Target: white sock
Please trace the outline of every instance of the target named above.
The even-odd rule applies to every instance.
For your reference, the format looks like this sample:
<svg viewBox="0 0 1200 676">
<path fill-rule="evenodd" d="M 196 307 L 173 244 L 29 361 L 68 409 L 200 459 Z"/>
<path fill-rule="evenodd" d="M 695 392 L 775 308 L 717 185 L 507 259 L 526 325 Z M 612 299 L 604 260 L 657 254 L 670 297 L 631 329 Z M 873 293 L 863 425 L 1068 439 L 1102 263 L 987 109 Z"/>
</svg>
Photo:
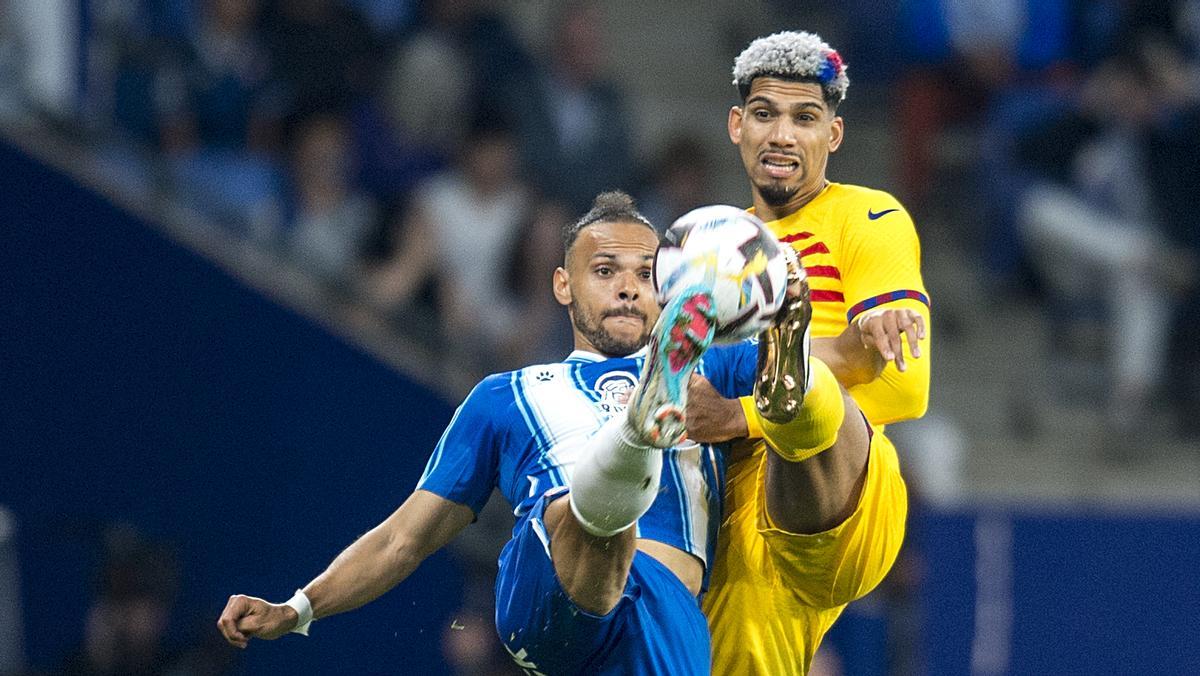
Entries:
<svg viewBox="0 0 1200 676">
<path fill-rule="evenodd" d="M 662 451 L 634 441 L 637 435 L 628 427 L 625 415 L 618 415 L 609 420 L 589 441 L 573 471 L 569 496 L 572 512 L 585 530 L 598 537 L 611 537 L 629 528 L 649 509 L 658 493 L 662 466 Z"/>
</svg>

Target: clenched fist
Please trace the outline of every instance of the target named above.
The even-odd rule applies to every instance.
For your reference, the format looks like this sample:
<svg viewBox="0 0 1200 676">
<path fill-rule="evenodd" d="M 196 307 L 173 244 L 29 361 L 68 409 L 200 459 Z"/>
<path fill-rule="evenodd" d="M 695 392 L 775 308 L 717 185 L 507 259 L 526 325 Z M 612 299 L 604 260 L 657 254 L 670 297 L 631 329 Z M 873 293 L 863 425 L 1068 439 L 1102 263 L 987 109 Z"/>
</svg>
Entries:
<svg viewBox="0 0 1200 676">
<path fill-rule="evenodd" d="M 273 640 L 291 631 L 296 625 L 299 619 L 297 612 L 292 607 L 282 604 L 272 604 L 260 598 L 242 595 L 235 595 L 230 598 L 217 623 L 219 630 L 229 643 L 240 648 L 246 648 L 250 638 Z"/>
</svg>

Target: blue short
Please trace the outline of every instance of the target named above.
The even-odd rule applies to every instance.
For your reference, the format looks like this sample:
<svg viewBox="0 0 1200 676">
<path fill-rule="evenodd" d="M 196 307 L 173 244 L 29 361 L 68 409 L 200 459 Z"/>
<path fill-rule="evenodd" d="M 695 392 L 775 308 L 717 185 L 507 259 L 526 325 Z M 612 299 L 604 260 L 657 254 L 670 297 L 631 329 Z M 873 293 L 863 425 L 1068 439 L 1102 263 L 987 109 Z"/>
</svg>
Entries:
<svg viewBox="0 0 1200 676">
<path fill-rule="evenodd" d="M 528 514 L 514 529 L 514 536 L 501 553 L 496 588 L 496 624 L 502 642 L 525 673 L 552 676 L 571 674 L 655 674 L 708 675 L 711 670 L 710 641 L 707 625 L 696 598 L 668 568 L 640 550 L 635 555 L 622 599 L 607 615 L 599 616 L 582 611 L 571 601 L 559 583 L 550 554 L 550 540 L 542 519 L 547 505 L 566 492 L 561 488 L 541 497 Z"/>
</svg>

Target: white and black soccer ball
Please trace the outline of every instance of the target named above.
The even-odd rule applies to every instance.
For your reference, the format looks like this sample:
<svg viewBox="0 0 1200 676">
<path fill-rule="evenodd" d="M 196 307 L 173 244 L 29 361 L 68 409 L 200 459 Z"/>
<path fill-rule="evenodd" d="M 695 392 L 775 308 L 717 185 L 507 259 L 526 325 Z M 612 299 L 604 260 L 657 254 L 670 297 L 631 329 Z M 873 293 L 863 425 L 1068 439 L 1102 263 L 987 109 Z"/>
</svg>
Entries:
<svg viewBox="0 0 1200 676">
<path fill-rule="evenodd" d="M 787 283 L 787 265 L 781 244 L 760 219 L 743 209 L 726 205 L 715 205 L 696 209 L 679 218 L 664 234 L 654 261 L 654 282 L 660 303 L 665 303 L 682 290 L 706 279 L 712 283 L 717 315 L 715 338 L 717 342 L 731 343 L 756 335 L 767 328 L 784 303 Z"/>
</svg>

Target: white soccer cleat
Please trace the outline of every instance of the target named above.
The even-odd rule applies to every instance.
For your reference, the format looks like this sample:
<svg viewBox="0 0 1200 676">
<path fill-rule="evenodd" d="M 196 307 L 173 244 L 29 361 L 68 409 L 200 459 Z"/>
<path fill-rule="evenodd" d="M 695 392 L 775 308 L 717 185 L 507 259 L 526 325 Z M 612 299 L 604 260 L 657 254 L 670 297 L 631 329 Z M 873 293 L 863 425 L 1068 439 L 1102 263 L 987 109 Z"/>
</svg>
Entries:
<svg viewBox="0 0 1200 676">
<path fill-rule="evenodd" d="M 714 338 L 716 323 L 716 311 L 710 285 L 701 283 L 690 287 L 675 295 L 663 309 L 651 335 L 641 379 L 629 402 L 628 419 L 631 428 L 644 442 L 659 448 L 670 448 L 686 437 L 686 409 L 688 386 L 691 375 Z"/>
</svg>

